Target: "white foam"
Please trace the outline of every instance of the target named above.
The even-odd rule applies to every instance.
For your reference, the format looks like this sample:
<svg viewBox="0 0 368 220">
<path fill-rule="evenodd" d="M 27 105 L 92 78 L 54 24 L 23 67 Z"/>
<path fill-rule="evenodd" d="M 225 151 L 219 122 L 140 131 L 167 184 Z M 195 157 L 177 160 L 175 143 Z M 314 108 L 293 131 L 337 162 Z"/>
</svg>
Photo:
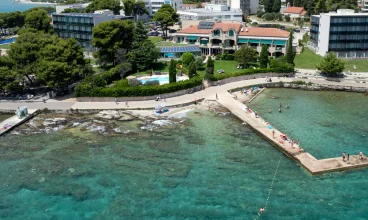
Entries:
<svg viewBox="0 0 368 220">
<path fill-rule="evenodd" d="M 173 114 L 168 117 L 168 118 L 172 118 L 179 119 L 185 118 L 187 117 L 187 113 L 193 110 L 191 109 L 187 109 L 182 111 L 181 111 Z"/>
</svg>

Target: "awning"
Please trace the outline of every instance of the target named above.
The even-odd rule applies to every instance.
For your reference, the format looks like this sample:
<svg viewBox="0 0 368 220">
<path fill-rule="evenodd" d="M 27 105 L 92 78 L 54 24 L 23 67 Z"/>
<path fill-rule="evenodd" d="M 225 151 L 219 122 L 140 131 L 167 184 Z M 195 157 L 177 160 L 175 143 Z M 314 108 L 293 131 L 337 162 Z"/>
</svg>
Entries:
<svg viewBox="0 0 368 220">
<path fill-rule="evenodd" d="M 285 45 L 286 44 L 286 40 L 274 40 L 274 43 L 272 44 L 277 45 Z"/>
<path fill-rule="evenodd" d="M 272 44 L 272 40 L 261 40 L 261 44 L 267 44 L 271 45 Z"/>
<path fill-rule="evenodd" d="M 238 39 L 238 43 L 248 43 L 249 39 Z"/>
<path fill-rule="evenodd" d="M 187 40 L 197 40 L 199 38 L 196 36 L 189 36 L 188 35 Z"/>
<path fill-rule="evenodd" d="M 250 38 L 249 43 L 259 43 L 261 41 L 258 39 L 251 39 Z"/>
</svg>

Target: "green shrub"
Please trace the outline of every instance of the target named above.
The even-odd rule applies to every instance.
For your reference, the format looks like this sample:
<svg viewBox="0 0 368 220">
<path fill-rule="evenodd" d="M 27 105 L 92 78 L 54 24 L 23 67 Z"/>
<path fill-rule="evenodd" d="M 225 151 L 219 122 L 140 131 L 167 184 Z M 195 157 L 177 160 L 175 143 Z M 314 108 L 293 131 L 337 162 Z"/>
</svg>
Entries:
<svg viewBox="0 0 368 220">
<path fill-rule="evenodd" d="M 260 18 L 266 13 L 264 12 L 260 10 L 260 11 L 257 12 L 256 16 Z"/>
<path fill-rule="evenodd" d="M 217 54 L 216 56 L 216 60 L 221 60 L 223 56 L 222 54 Z"/>
<path fill-rule="evenodd" d="M 290 15 L 285 15 L 287 16 L 284 16 L 286 22 L 290 22 L 291 18 Z"/>
<path fill-rule="evenodd" d="M 225 59 L 228 60 L 234 60 L 234 55 L 232 54 L 227 54 Z"/>
</svg>

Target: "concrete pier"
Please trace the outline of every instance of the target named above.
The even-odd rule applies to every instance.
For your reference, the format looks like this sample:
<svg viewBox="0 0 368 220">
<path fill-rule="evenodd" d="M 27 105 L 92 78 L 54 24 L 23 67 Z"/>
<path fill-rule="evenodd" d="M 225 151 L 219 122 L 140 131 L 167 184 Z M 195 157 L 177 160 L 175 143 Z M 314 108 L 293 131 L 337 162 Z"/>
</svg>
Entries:
<svg viewBox="0 0 368 220">
<path fill-rule="evenodd" d="M 350 158 L 348 162 L 343 161 L 342 157 L 324 159 L 318 160 L 310 154 L 308 152 L 300 151 L 299 147 L 296 142 L 291 148 L 291 143 L 287 142 L 281 143 L 282 140 L 280 136 L 283 133 L 276 129 L 273 125 L 268 124 L 265 120 L 260 117 L 256 118 L 253 112 L 249 113 L 243 110 L 244 104 L 236 100 L 227 92 L 223 92 L 218 96 L 220 97 L 217 101 L 225 107 L 234 115 L 246 123 L 260 135 L 268 141 L 287 156 L 297 162 L 312 174 L 314 175 L 337 171 L 341 171 L 361 168 L 364 167 L 368 167 L 368 160 L 365 156 L 362 160 L 356 155 L 350 155 Z M 273 131 L 276 131 L 273 138 Z M 272 126 L 272 128 L 267 127 Z"/>
<path fill-rule="evenodd" d="M 1 136 L 13 129 L 27 121 L 37 115 L 39 110 L 37 109 L 28 109 L 28 115 L 25 117 L 21 119 L 20 119 L 15 115 L 1 122 L 0 123 L 0 136 Z"/>
</svg>

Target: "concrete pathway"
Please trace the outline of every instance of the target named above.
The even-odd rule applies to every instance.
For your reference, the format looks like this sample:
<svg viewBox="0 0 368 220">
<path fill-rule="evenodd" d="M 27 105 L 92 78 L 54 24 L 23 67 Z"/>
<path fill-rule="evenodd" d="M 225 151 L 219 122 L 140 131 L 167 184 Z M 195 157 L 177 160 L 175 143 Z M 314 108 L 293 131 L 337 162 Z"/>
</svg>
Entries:
<svg viewBox="0 0 368 220">
<path fill-rule="evenodd" d="M 19 119 L 17 115 L 15 115 L 5 120 L 0 122 L 0 136 L 1 136 L 7 132 L 18 126 L 34 116 L 36 114 L 37 114 L 38 109 L 28 109 L 28 114 L 26 117 Z"/>
<path fill-rule="evenodd" d="M 0 102 L 0 110 L 15 110 L 20 106 L 26 106 L 30 109 L 42 109 L 47 108 L 53 110 L 84 109 L 139 109 L 154 109 L 156 105 L 164 101 L 147 100 L 149 101 L 134 101 L 128 102 L 128 107 L 124 101 L 119 103 L 111 102 L 83 102 L 71 101 L 70 99 L 67 101 L 62 101 L 50 100 L 45 103 L 41 102 L 29 102 L 16 101 Z M 194 93 L 170 98 L 166 99 L 166 105 L 171 106 L 189 103 L 201 99 L 216 99 L 216 92 L 220 98 L 223 92 L 226 92 L 231 89 L 245 87 L 260 84 L 266 84 L 269 82 L 265 82 L 265 78 L 260 78 L 256 79 L 246 80 L 210 87 Z M 290 82 L 300 80 L 317 84 L 349 86 L 358 87 L 368 87 L 368 83 L 357 83 L 351 80 L 342 80 L 342 82 L 334 82 L 316 78 L 317 79 L 284 78 L 274 77 L 272 78 L 272 83 L 279 82 Z"/>
</svg>

